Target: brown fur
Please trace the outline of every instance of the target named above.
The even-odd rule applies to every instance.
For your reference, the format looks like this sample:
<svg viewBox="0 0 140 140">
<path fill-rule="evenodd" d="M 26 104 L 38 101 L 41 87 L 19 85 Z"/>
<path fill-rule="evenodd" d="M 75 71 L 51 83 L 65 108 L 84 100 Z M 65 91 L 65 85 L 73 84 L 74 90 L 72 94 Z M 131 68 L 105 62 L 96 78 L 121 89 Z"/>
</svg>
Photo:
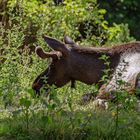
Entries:
<svg viewBox="0 0 140 140">
<path fill-rule="evenodd" d="M 80 46 L 74 47 L 73 50 L 79 52 L 79 53 L 83 53 L 88 54 L 86 53 L 95 54 L 103 54 L 114 55 L 115 53 L 119 54 L 124 52 L 128 50 L 140 52 L 140 41 L 138 41 L 136 42 L 128 43 L 114 46 L 110 48 L 111 47 L 105 46 L 107 47 L 94 47 Z"/>
<path fill-rule="evenodd" d="M 73 43 L 73 47 L 71 48 L 70 48 L 65 44 L 55 39 L 45 36 L 43 36 L 45 40 L 51 48 L 55 50 L 53 53 L 56 51 L 61 52 L 62 56 L 58 59 L 54 59 L 54 58 L 50 56 L 52 58 L 52 62 L 50 66 L 36 78 L 33 84 L 33 89 L 40 92 L 40 88 L 46 83 L 50 85 L 54 84 L 58 87 L 61 87 L 71 81 L 72 85 L 71 87 L 75 87 L 75 80 L 83 82 L 87 84 L 94 84 L 99 83 L 104 73 L 102 72 L 107 68 L 108 68 L 100 58 L 103 54 L 110 56 L 109 60 L 110 62 L 110 70 L 111 68 L 110 77 L 110 82 L 109 84 L 113 83 L 113 78 L 112 80 L 113 74 L 120 65 L 120 62 L 123 63 L 123 56 L 125 60 L 126 55 L 128 59 L 131 55 L 135 54 L 140 53 L 140 42 L 135 42 L 119 45 L 111 48 L 107 47 L 103 48 L 96 47 L 98 48 L 92 47 L 81 47 Z M 134 86 L 136 81 L 136 77 L 139 73 L 135 73 L 127 80 L 130 84 L 130 88 L 131 90 L 135 88 Z M 110 86 L 108 85 L 102 85 L 102 83 L 100 83 L 101 89 L 98 97 L 103 97 L 106 93 L 111 91 L 110 89 L 106 91 L 106 87 Z M 48 58 L 48 55 L 45 55 L 45 52 L 41 51 L 39 52 L 42 52 L 38 55 L 43 58 Z M 48 79 L 44 82 L 42 78 L 44 75 Z M 71 45 L 71 41 L 67 40 L 67 44 Z M 122 75 L 125 75 L 125 72 L 126 71 L 121 71 Z M 111 87 L 112 89 L 113 91 L 113 87 Z"/>
</svg>

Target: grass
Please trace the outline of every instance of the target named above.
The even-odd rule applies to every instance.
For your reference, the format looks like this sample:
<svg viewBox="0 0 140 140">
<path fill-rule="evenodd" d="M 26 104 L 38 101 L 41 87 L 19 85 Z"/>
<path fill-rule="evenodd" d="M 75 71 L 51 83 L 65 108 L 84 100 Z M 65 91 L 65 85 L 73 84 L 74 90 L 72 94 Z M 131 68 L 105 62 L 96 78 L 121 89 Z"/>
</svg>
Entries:
<svg viewBox="0 0 140 140">
<path fill-rule="evenodd" d="M 83 111 L 79 110 L 73 112 L 67 111 L 63 111 L 65 110 L 52 114 L 47 115 L 47 110 L 45 113 L 45 110 L 41 110 L 33 115 L 30 116 L 29 121 L 29 127 L 27 130 L 26 125 L 26 120 L 24 116 L 25 115 L 20 115 L 9 118 L 1 119 L 0 132 L 0 139 L 7 140 L 15 139 L 20 140 L 36 140 L 41 139 L 39 140 L 49 139 L 53 140 L 58 139 L 56 140 L 66 139 L 77 140 L 75 139 L 96 140 L 105 140 L 105 139 L 109 140 L 116 139 L 131 140 L 133 139 L 138 140 L 140 137 L 139 131 L 140 127 L 140 119 L 139 114 L 132 112 L 123 112 L 125 111 L 120 112 L 119 117 L 119 123 L 117 131 L 117 133 L 115 133 L 115 116 L 110 112 L 112 111 L 104 111 L 106 110 L 98 111 L 92 110 L 87 108 L 87 111 Z"/>
<path fill-rule="evenodd" d="M 116 104 L 111 104 L 108 110 L 100 109 L 95 108 L 93 102 L 81 106 L 78 102 L 82 93 L 84 87 L 85 91 L 87 87 L 89 91 L 89 87 L 78 82 L 78 90 L 70 90 L 67 85 L 63 88 L 57 90 L 52 87 L 52 91 L 54 95 L 48 105 L 47 98 L 42 96 L 39 98 L 28 98 L 27 100 L 31 101 L 31 103 L 28 107 L 25 101 L 25 104 L 20 104 L 20 109 L 16 106 L 11 107 L 7 107 L 7 111 L 10 108 L 14 109 L 8 112 L 4 109 L 0 114 L 0 140 L 49 140 L 78 140 L 76 139 L 83 140 L 126 140 L 138 140 L 140 137 L 139 131 L 140 129 L 140 112 L 133 109 L 127 110 L 123 109 L 119 109 L 119 114 L 116 113 Z M 118 125 L 116 129 L 116 121 L 117 121 Z M 118 121 L 116 118 L 117 115 Z"/>
</svg>

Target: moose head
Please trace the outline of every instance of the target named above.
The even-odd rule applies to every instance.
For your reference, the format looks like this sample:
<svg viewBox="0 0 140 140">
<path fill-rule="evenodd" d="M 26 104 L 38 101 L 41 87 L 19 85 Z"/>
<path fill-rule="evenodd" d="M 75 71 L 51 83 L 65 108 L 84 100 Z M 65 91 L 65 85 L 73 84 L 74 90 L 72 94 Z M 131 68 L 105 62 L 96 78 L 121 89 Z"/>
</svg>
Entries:
<svg viewBox="0 0 140 140">
<path fill-rule="evenodd" d="M 104 94 L 113 90 L 113 91 L 117 89 L 118 87 L 115 77 L 121 73 L 121 74 L 120 78 L 126 82 L 128 82 L 129 87 L 127 86 L 126 85 L 126 89 L 131 90 L 135 88 L 137 76 L 140 72 L 140 42 L 137 42 L 125 44 L 117 46 L 111 48 L 107 47 L 103 48 L 103 47 L 99 48 L 91 47 L 85 47 L 79 46 L 69 37 L 65 37 L 64 40 L 65 43 L 50 37 L 44 35 L 43 37 L 46 42 L 53 50 L 54 51 L 49 52 L 45 52 L 41 47 L 37 47 L 36 49 L 36 53 L 40 58 L 44 59 L 51 58 L 52 60 L 51 64 L 49 65 L 47 69 L 38 76 L 37 77 L 33 83 L 32 87 L 38 94 L 40 90 L 44 85 L 54 85 L 57 87 L 61 87 L 65 85 L 70 82 L 71 82 L 71 87 L 75 87 L 75 80 L 80 81 L 90 85 L 93 84 L 99 83 L 100 87 L 98 98 L 104 98 Z M 111 69 L 110 74 L 110 82 L 106 84 L 102 85 L 100 81 L 104 73 L 104 70 L 108 68 L 105 63 L 104 60 L 100 59 L 102 55 L 106 55 L 110 57 L 108 61 L 110 62 L 109 68 Z M 124 70 L 125 66 L 127 68 Z"/>
<path fill-rule="evenodd" d="M 44 84 L 53 85 L 53 84 L 57 86 L 58 87 L 60 87 L 64 85 L 70 81 L 71 81 L 71 86 L 72 88 L 75 87 L 74 80 L 70 75 L 69 62 L 70 61 L 69 56 L 70 51 L 66 44 L 72 45 L 71 46 L 75 44 L 73 40 L 69 37 L 67 36 L 66 35 L 64 39 L 65 43 L 65 44 L 57 40 L 47 36 L 43 36 L 44 39 L 47 43 L 54 51 L 53 51 L 49 53 L 45 52 L 41 47 L 37 47 L 36 49 L 36 53 L 39 57 L 43 59 L 50 58 L 52 59 L 52 62 L 49 67 L 36 78 L 32 86 L 33 89 L 38 93 L 39 93 L 40 89 Z"/>
</svg>

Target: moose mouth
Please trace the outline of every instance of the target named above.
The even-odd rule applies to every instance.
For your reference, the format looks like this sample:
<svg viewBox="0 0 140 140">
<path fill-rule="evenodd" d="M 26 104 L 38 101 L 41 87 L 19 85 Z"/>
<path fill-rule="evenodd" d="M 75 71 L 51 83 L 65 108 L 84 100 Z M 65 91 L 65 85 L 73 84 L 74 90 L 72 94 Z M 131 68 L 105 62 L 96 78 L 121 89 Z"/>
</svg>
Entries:
<svg viewBox="0 0 140 140">
<path fill-rule="evenodd" d="M 49 68 L 48 68 L 38 76 L 34 81 L 32 85 L 32 88 L 38 96 L 39 95 L 41 94 L 41 89 L 43 88 L 45 90 L 45 94 L 48 94 L 48 87 L 43 85 L 47 85 L 48 84 L 47 81 L 49 74 Z"/>
</svg>

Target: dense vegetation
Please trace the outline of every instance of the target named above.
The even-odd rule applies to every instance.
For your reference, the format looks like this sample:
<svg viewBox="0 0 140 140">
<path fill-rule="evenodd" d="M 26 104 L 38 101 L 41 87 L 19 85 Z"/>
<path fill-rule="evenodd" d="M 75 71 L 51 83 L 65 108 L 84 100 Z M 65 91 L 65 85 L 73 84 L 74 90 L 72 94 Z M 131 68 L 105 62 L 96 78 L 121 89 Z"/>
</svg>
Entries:
<svg viewBox="0 0 140 140">
<path fill-rule="evenodd" d="M 106 19 L 108 20 L 110 24 L 117 23 L 127 23 L 129 27 L 131 34 L 132 35 L 138 40 L 140 40 L 140 35 L 139 37 L 140 32 L 139 28 L 140 24 L 140 19 L 139 21 L 140 15 L 140 1 L 138 0 L 112 0 L 114 1 L 110 0 L 106 1 L 102 0 L 98 0 L 99 4 L 100 2 L 100 7 L 104 8 L 109 12 L 106 15 Z"/>
<path fill-rule="evenodd" d="M 115 103 L 109 103 L 109 107 L 107 111 L 100 108 L 95 108 L 95 104 L 91 103 L 82 105 L 80 103 L 80 98 L 82 94 L 91 92 L 97 94 L 98 90 L 98 85 L 88 86 L 79 82 L 78 81 L 76 89 L 70 89 L 69 84 L 62 88 L 56 89 L 52 85 L 50 95 L 48 98 L 43 96 L 43 89 L 42 92 L 42 96 L 36 97 L 33 90 L 31 89 L 32 83 L 36 76 L 46 68 L 50 60 L 43 61 L 36 56 L 34 52 L 35 46 L 39 45 L 49 52 L 42 38 L 43 33 L 58 39 L 63 40 L 64 35 L 68 35 L 80 44 L 93 45 L 99 46 L 104 45 L 109 46 L 126 42 L 135 41 L 134 37 L 131 38 L 127 24 L 110 24 L 110 20 L 105 20 L 104 16 L 108 12 L 104 9 L 100 9 L 96 0 L 78 0 L 74 1 L 70 0 L 66 0 L 60 3 L 56 3 L 52 0 L 2 0 L 0 3 L 0 139 L 5 140 L 44 140 L 48 139 L 52 140 L 57 139 L 98 139 L 122 139 L 133 140 L 140 139 L 140 132 L 139 134 L 140 124 L 139 110 L 136 106 L 137 100 L 135 96 L 130 96 L 125 90 L 115 94 L 119 95 Z"/>
</svg>

